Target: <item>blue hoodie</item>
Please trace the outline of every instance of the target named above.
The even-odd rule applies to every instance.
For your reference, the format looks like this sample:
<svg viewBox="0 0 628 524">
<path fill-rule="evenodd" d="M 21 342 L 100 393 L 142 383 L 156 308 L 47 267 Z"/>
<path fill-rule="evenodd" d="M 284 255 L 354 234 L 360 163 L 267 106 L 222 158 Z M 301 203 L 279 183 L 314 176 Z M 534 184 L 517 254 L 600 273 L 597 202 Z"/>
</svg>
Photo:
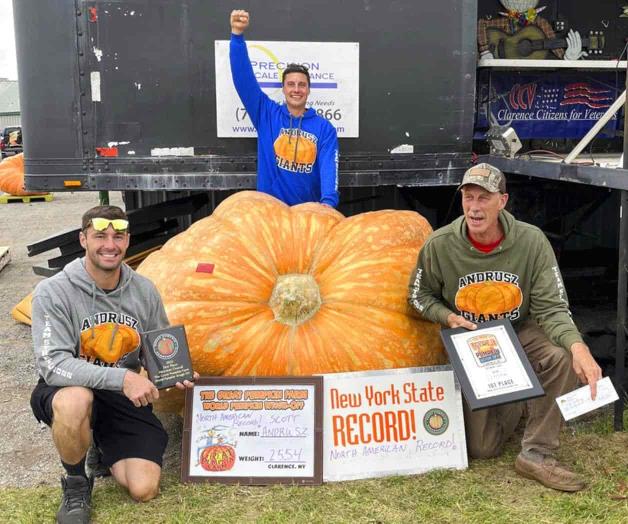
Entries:
<svg viewBox="0 0 628 524">
<path fill-rule="evenodd" d="M 234 85 L 258 133 L 258 162 L 257 189 L 273 196 L 290 205 L 314 201 L 336 207 L 338 203 L 338 143 L 335 127 L 309 107 L 301 117 L 292 117 L 286 105 L 281 105 L 272 100 L 260 89 L 251 66 L 244 36 L 232 34 L 230 45 L 230 61 Z"/>
</svg>

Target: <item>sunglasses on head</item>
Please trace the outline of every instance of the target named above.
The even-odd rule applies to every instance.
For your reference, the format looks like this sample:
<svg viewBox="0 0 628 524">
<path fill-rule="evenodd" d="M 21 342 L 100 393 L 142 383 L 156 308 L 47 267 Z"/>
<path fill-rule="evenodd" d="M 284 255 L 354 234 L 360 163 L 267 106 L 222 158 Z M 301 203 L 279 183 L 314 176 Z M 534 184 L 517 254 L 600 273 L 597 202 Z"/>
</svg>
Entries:
<svg viewBox="0 0 628 524">
<path fill-rule="evenodd" d="M 91 218 L 90 223 L 95 230 L 100 232 L 104 231 L 111 225 L 116 232 L 127 232 L 129 224 L 128 220 L 122 219 Z"/>
</svg>

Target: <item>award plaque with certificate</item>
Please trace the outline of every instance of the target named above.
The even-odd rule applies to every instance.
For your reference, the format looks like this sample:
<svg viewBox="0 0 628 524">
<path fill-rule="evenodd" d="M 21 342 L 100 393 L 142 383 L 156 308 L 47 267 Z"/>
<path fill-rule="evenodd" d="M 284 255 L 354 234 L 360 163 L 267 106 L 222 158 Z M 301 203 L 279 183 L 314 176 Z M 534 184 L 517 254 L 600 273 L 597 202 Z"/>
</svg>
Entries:
<svg viewBox="0 0 628 524">
<path fill-rule="evenodd" d="M 232 377 L 200 377 L 191 388 L 186 388 L 181 461 L 181 478 L 183 482 L 215 482 L 248 485 L 267 485 L 277 483 L 304 485 L 322 484 L 323 476 L 323 376 L 297 377 Z"/>
<path fill-rule="evenodd" d="M 543 389 L 519 341 L 509 320 L 503 319 L 479 324 L 477 329 L 472 331 L 464 328 L 447 329 L 440 332 L 452 366 L 460 382 L 462 391 L 471 410 L 475 410 L 538 397 L 545 394 Z"/>
<path fill-rule="evenodd" d="M 193 372 L 185 330 L 182 325 L 178 325 L 146 332 L 141 334 L 144 363 L 149 378 L 158 389 L 165 389 L 185 380 L 193 381 Z"/>
</svg>

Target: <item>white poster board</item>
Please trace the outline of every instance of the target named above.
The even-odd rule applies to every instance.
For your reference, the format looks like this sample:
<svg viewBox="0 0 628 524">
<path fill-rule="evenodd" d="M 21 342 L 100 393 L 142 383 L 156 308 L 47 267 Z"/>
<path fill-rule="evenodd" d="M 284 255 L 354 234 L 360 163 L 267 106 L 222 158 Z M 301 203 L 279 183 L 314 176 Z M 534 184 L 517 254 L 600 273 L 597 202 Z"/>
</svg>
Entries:
<svg viewBox="0 0 628 524">
<path fill-rule="evenodd" d="M 281 87 L 281 74 L 287 63 L 299 63 L 307 66 L 310 74 L 311 90 L 308 101 L 308 107 L 312 107 L 324 118 L 335 126 L 339 137 L 359 137 L 359 43 L 254 41 L 247 41 L 248 52 L 254 73 L 262 90 L 272 99 L 282 104 L 284 99 Z M 257 137 L 256 132 L 233 85 L 229 57 L 229 41 L 217 40 L 215 44 L 215 64 L 217 131 L 217 137 Z"/>
<path fill-rule="evenodd" d="M 420 473 L 435 469 L 464 469 L 468 466 L 462 406 L 461 391 L 450 365 L 425 368 L 412 368 L 324 375 L 323 481 L 335 481 Z"/>
<path fill-rule="evenodd" d="M 275 378 L 218 377 L 199 379 L 193 388 L 186 393 L 186 411 L 184 423 L 182 477 L 184 481 L 214 480 L 218 481 L 266 484 L 285 480 L 301 483 L 320 483 L 320 399 L 315 381 L 322 378 L 279 377 Z"/>
</svg>

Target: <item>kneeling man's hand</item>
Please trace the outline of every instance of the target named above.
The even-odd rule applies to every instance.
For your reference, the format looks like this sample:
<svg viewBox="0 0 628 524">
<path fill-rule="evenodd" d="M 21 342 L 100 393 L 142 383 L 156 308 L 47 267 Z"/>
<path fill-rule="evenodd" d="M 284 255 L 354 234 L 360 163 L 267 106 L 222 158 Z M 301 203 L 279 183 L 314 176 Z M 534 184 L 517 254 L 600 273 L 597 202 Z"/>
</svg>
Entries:
<svg viewBox="0 0 628 524">
<path fill-rule="evenodd" d="M 596 399 L 596 392 L 597 381 L 602 378 L 602 373 L 601 369 L 591 354 L 587 345 L 580 342 L 575 342 L 570 348 L 573 358 L 573 368 L 576 374 L 582 383 L 590 386 L 592 400 Z"/>
<path fill-rule="evenodd" d="M 447 318 L 447 323 L 450 328 L 455 328 L 462 327 L 471 330 L 475 330 L 477 327 L 477 325 L 461 316 L 454 313 L 450 313 Z"/>
<path fill-rule="evenodd" d="M 137 407 L 146 406 L 159 398 L 159 392 L 153 383 L 147 378 L 130 370 L 125 373 L 123 384 L 123 394 Z"/>
<path fill-rule="evenodd" d="M 179 389 L 184 390 L 187 388 L 191 388 L 194 386 L 194 382 L 198 379 L 200 375 L 196 372 L 194 372 L 193 375 L 193 381 L 186 380 L 182 382 L 178 382 L 174 385 Z"/>
</svg>

